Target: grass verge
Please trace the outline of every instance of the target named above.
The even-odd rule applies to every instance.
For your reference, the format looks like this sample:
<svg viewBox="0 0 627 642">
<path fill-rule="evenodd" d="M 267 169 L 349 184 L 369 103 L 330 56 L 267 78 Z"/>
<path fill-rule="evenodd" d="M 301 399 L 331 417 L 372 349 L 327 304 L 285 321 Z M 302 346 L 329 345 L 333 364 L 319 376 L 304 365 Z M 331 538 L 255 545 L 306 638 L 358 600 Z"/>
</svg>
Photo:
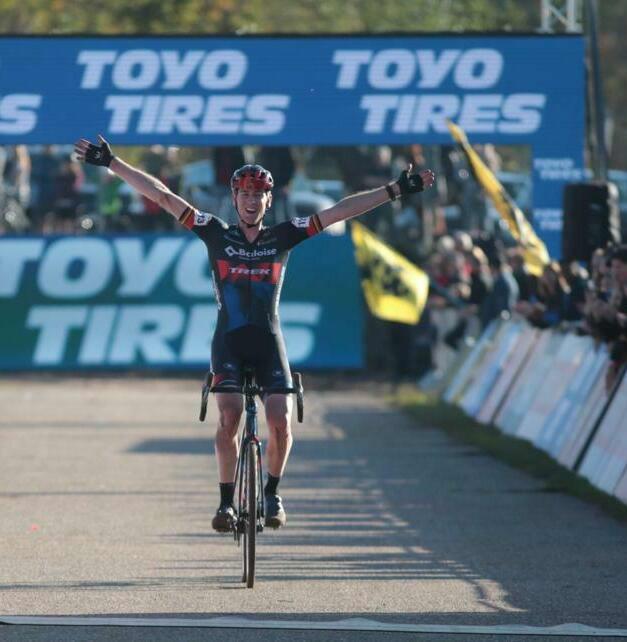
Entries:
<svg viewBox="0 0 627 642">
<path fill-rule="evenodd" d="M 546 453 L 527 441 L 503 433 L 494 426 L 481 424 L 465 414 L 460 408 L 420 391 L 412 390 L 401 390 L 389 397 L 389 401 L 415 418 L 420 425 L 438 428 L 458 440 L 475 446 L 504 462 L 544 481 L 544 492 L 563 492 L 577 497 L 596 505 L 621 522 L 627 523 L 627 506 L 614 497 L 596 488 L 585 479 L 559 464 Z"/>
</svg>

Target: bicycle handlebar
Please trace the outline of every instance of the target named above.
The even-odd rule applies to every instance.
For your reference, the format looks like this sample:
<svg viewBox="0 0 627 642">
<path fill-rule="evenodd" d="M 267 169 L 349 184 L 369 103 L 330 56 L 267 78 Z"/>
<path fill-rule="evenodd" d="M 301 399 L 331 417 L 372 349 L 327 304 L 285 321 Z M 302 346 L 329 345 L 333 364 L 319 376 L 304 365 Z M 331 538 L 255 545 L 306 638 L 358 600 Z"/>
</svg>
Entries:
<svg viewBox="0 0 627 642">
<path fill-rule="evenodd" d="M 295 394 L 297 403 L 297 418 L 299 423 L 303 423 L 304 413 L 304 391 L 302 383 L 302 375 L 298 372 L 293 372 L 294 387 L 276 388 L 265 390 L 261 387 L 253 386 L 253 389 L 248 393 L 253 395 L 270 394 Z M 221 388 L 220 385 L 212 386 L 212 373 L 208 372 L 205 378 L 205 382 L 202 389 L 201 406 L 199 420 L 204 422 L 206 415 L 207 403 L 209 393 L 224 392 L 234 392 L 233 388 Z M 244 393 L 248 392 L 245 389 Z"/>
</svg>

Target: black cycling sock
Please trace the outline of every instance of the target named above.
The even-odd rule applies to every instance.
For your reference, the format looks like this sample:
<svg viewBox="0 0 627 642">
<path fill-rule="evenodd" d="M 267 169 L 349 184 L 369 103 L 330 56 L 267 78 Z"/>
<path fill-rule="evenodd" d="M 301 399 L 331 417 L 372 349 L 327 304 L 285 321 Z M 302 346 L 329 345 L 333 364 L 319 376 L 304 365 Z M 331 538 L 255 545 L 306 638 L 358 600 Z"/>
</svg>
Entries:
<svg viewBox="0 0 627 642">
<path fill-rule="evenodd" d="M 219 483 L 220 490 L 220 494 L 221 498 L 220 503 L 221 506 L 226 505 L 232 505 L 233 503 L 235 487 L 235 483 Z"/>
<path fill-rule="evenodd" d="M 280 482 L 281 477 L 276 477 L 268 473 L 267 478 L 267 482 L 264 489 L 264 493 L 267 495 L 276 495 L 279 482 Z"/>
</svg>

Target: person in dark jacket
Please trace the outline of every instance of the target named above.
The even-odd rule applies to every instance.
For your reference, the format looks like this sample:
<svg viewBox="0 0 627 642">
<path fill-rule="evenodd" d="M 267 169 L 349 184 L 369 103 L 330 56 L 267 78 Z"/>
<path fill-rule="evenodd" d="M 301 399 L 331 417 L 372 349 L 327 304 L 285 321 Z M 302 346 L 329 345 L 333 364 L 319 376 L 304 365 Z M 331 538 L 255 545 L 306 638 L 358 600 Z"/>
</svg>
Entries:
<svg viewBox="0 0 627 642">
<path fill-rule="evenodd" d="M 499 317 L 504 312 L 510 312 L 514 307 L 519 297 L 519 289 L 516 281 L 509 266 L 499 253 L 490 258 L 489 262 L 493 280 L 492 288 L 482 303 L 480 311 L 480 317 L 482 328 L 484 328 L 493 320 Z"/>
</svg>

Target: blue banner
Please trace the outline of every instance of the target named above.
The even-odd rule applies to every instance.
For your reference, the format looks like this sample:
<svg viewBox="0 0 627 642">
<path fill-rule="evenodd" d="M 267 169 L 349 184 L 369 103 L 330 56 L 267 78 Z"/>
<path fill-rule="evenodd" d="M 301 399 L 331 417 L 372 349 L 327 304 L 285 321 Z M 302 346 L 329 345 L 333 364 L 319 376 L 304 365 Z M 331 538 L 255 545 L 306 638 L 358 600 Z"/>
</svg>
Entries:
<svg viewBox="0 0 627 642">
<path fill-rule="evenodd" d="M 411 143 L 450 144 L 445 118 L 457 121 L 472 141 L 533 146 L 534 224 L 554 257 L 560 254 L 562 184 L 582 177 L 584 138 L 584 44 L 582 36 L 418 36 L 399 37 L 239 38 L 202 37 L 28 38 L 0 38 L 0 143 L 72 143 L 79 137 L 102 133 L 115 144 L 237 145 L 255 143 L 269 145 L 295 144 L 334 145 Z"/>
<path fill-rule="evenodd" d="M 144 368 L 207 369 L 210 363 L 210 347 L 217 311 L 205 245 L 190 234 L 170 235 L 62 237 L 0 237 L 0 317 L 4 321 L 0 339 L 0 370 L 31 369 L 140 369 Z M 290 365 L 303 368 L 357 368 L 362 366 L 362 316 L 360 287 L 349 235 L 335 236 L 325 233 L 298 246 L 290 256 L 280 312 Z"/>
</svg>

